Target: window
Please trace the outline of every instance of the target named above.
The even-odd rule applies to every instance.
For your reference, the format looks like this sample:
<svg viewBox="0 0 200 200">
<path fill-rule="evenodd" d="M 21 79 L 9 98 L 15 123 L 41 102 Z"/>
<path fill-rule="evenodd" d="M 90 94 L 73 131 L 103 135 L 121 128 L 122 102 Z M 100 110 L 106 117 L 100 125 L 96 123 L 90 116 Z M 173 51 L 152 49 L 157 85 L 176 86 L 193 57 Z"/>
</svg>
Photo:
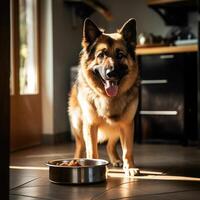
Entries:
<svg viewBox="0 0 200 200">
<path fill-rule="evenodd" d="M 20 95 L 31 94 L 36 94 L 39 92 L 38 89 L 38 65 L 37 50 L 38 52 L 37 43 L 37 38 L 38 40 L 37 33 L 37 0 L 19 0 L 19 91 Z"/>
</svg>

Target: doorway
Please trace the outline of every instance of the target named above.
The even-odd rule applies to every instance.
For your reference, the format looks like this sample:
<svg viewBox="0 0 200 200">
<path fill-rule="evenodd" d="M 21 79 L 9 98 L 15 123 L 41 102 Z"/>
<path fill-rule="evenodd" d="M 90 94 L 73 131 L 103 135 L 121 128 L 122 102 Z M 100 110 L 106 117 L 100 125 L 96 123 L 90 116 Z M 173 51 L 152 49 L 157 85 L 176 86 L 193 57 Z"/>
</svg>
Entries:
<svg viewBox="0 0 200 200">
<path fill-rule="evenodd" d="M 39 56 L 39 33 L 38 0 L 17 0 L 15 1 L 11 1 L 11 67 L 10 86 L 11 124 L 11 135 L 10 139 L 11 145 L 11 151 L 35 145 L 41 143 L 41 102 L 40 79 Z"/>
</svg>

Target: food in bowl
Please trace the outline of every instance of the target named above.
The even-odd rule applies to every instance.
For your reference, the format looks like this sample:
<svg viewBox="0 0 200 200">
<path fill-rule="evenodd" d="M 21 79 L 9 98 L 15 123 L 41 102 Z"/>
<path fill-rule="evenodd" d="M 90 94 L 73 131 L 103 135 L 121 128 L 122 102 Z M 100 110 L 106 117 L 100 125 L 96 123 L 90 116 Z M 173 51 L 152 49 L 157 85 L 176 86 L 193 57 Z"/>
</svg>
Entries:
<svg viewBox="0 0 200 200">
<path fill-rule="evenodd" d="M 83 166 L 76 160 L 72 160 L 70 161 L 59 162 L 55 164 L 57 165 L 60 166 Z"/>
</svg>

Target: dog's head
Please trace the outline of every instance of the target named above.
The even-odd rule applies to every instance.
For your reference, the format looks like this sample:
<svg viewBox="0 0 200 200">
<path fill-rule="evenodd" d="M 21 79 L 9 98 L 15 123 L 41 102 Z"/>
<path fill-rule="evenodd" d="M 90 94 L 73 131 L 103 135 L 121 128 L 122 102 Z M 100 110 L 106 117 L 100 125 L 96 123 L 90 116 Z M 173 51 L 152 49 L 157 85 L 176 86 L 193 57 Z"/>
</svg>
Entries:
<svg viewBox="0 0 200 200">
<path fill-rule="evenodd" d="M 83 34 L 83 38 L 82 43 L 83 49 L 81 57 L 81 65 L 83 73 L 85 79 L 93 90 L 95 90 L 98 94 L 102 95 L 102 94 L 108 97 L 114 97 L 120 95 L 125 92 L 132 87 L 135 82 L 137 78 L 138 72 L 138 68 L 135 62 L 136 31 L 136 23 L 135 19 L 131 19 L 126 22 L 118 32 L 109 34 L 105 33 L 96 26 L 89 18 L 84 21 Z"/>
</svg>

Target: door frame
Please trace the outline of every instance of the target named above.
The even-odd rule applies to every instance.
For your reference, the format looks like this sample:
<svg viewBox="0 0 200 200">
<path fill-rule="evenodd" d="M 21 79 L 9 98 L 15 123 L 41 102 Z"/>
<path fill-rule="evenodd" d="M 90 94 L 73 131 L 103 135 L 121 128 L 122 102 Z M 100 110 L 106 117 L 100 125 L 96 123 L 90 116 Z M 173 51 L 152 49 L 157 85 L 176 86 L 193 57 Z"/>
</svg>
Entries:
<svg viewBox="0 0 200 200">
<path fill-rule="evenodd" d="M 1 198 L 7 200 L 9 199 L 9 149 L 10 145 L 9 141 L 10 137 L 10 86 L 9 78 L 10 74 L 10 1 L 4 0 L 2 2 L 1 0 L 0 13 L 0 58 L 1 56 L 0 63 L 1 68 L 0 79 L 0 104 L 1 108 L 0 117 L 0 146 L 1 158 L 0 162 L 1 164 L 0 171 L 0 175 L 1 179 L 0 188 Z"/>
<path fill-rule="evenodd" d="M 12 151 L 40 144 L 42 141 L 42 130 L 41 93 L 41 79 L 40 58 L 40 50 L 39 46 L 40 42 L 39 43 L 40 37 L 39 39 L 40 34 L 39 25 L 39 1 L 37 0 L 37 20 L 36 24 L 37 38 L 36 44 L 37 52 L 37 72 L 38 94 L 26 94 L 20 95 L 19 78 L 19 67 L 20 63 L 19 56 L 20 47 L 19 42 L 19 0 L 16 0 L 11 2 L 11 9 L 12 15 L 11 26 L 13 27 L 12 31 L 13 45 L 12 51 L 13 67 L 13 75 L 14 83 L 13 94 L 9 97 L 11 97 L 10 102 L 11 106 L 10 111 L 11 123 L 10 121 L 11 133 L 10 141 L 11 151 Z"/>
</svg>

